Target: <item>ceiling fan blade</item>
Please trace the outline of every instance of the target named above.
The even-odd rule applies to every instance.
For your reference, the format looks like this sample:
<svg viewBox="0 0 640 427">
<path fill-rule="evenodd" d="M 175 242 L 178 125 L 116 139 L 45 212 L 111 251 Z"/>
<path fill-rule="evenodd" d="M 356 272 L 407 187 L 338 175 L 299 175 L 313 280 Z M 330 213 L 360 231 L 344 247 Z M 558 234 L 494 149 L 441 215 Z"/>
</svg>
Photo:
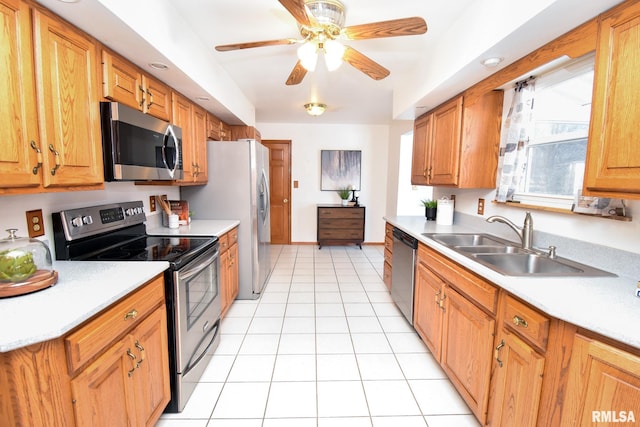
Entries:
<svg viewBox="0 0 640 427">
<path fill-rule="evenodd" d="M 239 43 L 224 45 L 219 45 L 214 48 L 218 51 L 228 51 L 260 47 L 269 46 L 297 44 L 298 40 L 292 38 L 288 39 L 273 40 L 252 42 L 243 43 Z"/>
<path fill-rule="evenodd" d="M 307 72 L 307 71 L 302 65 L 301 61 L 298 60 L 292 71 L 286 81 L 286 85 L 296 85 L 302 82 Z"/>
<path fill-rule="evenodd" d="M 305 5 L 304 0 L 278 0 L 296 20 L 299 24 L 307 27 L 312 26 L 313 22 L 312 19 L 307 12 L 307 9 Z"/>
<path fill-rule="evenodd" d="M 346 45 L 343 60 L 352 66 L 366 74 L 374 80 L 379 80 L 383 79 L 389 75 L 390 71 L 358 51 Z"/>
<path fill-rule="evenodd" d="M 378 38 L 424 34 L 427 30 L 427 25 L 424 19 L 420 17 L 412 17 L 410 18 L 405 18 L 378 22 L 353 26 L 347 27 L 343 29 L 343 35 L 350 40 L 354 40 Z"/>
</svg>

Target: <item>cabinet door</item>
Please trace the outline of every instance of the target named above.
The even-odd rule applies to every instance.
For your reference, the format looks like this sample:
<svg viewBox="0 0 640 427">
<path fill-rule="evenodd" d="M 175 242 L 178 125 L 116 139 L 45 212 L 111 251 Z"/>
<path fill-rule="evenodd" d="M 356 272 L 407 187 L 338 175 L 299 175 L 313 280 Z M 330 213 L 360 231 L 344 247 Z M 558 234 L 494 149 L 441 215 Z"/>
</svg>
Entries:
<svg viewBox="0 0 640 427">
<path fill-rule="evenodd" d="M 433 113 L 432 134 L 429 158 L 430 178 L 429 185 L 457 185 L 458 181 L 462 118 L 462 95 L 437 108 Z"/>
<path fill-rule="evenodd" d="M 102 54 L 102 82 L 103 96 L 109 99 L 139 110 L 142 110 L 142 98 L 144 91 L 142 84 L 142 75 L 138 69 L 126 60 L 103 49 Z"/>
<path fill-rule="evenodd" d="M 596 418 L 604 424 L 616 425 L 630 421 L 635 425 L 640 421 L 640 356 L 623 351 L 603 343 L 577 334 L 574 341 L 565 401 L 561 425 L 566 426 L 573 426 L 594 425 Z M 628 420 L 630 416 L 636 420 Z"/>
<path fill-rule="evenodd" d="M 418 263 L 416 271 L 414 302 L 414 327 L 434 356 L 439 362 L 441 355 L 441 340 L 443 311 L 442 302 L 442 292 L 444 291 L 445 285 L 443 281 L 421 263 Z"/>
<path fill-rule="evenodd" d="M 193 155 L 193 127 L 192 120 L 193 104 L 186 98 L 174 92 L 172 94 L 172 105 L 173 123 L 181 128 L 182 132 L 182 163 L 184 176 L 181 182 L 188 183 L 192 183 L 194 179 L 195 169 L 195 159 Z"/>
<path fill-rule="evenodd" d="M 432 114 L 426 114 L 416 119 L 414 126 L 413 141 L 412 162 L 411 183 L 414 185 L 428 185 L 428 168 L 429 142 L 431 137 L 432 121 Z"/>
<path fill-rule="evenodd" d="M 136 419 L 136 411 L 134 397 L 133 384 L 135 380 L 135 363 L 133 358 L 132 343 L 128 336 L 111 347 L 77 376 L 71 383 L 76 422 L 77 426 L 125 426 L 134 424 L 130 421 Z"/>
<path fill-rule="evenodd" d="M 640 151 L 637 144 L 640 139 L 640 95 L 640 82 L 637 77 L 640 63 L 640 3 L 636 3 L 603 18 L 600 22 L 595 69 L 594 90 L 584 186 L 587 190 L 640 198 Z"/>
<path fill-rule="evenodd" d="M 170 381 L 169 372 L 167 326 L 166 310 L 163 305 L 150 315 L 131 332 L 133 343 L 131 350 L 136 357 L 135 365 L 136 369 L 132 376 L 134 380 L 134 394 L 136 398 L 136 412 L 138 416 L 138 426 L 154 426 L 170 399 Z"/>
<path fill-rule="evenodd" d="M 221 124 L 221 120 L 212 114 L 207 112 L 206 123 L 207 121 L 207 139 L 217 141 L 221 140 L 220 134 Z"/>
<path fill-rule="evenodd" d="M 481 423 L 485 423 L 488 402 L 493 342 L 493 335 L 495 331 L 495 320 L 474 305 L 460 294 L 448 287 L 446 291 L 446 311 L 442 334 L 443 338 L 441 364 L 450 379 Z"/>
<path fill-rule="evenodd" d="M 544 367 L 544 357 L 537 353 L 534 349 L 508 330 L 504 329 L 496 341 L 494 368 L 494 377 L 492 385 L 493 392 L 490 398 L 490 403 L 488 425 L 497 426 L 517 425 L 522 427 L 535 426 L 538 412 Z"/>
<path fill-rule="evenodd" d="M 0 108 L 3 118 L 3 124 L 0 128 L 0 187 L 36 187 L 41 183 L 42 169 L 36 167 L 43 156 L 36 151 L 43 149 L 38 133 L 34 76 L 34 69 L 32 57 L 33 52 L 31 31 L 30 10 L 28 5 L 18 0 L 0 0 L 0 35 L 0 50 L 3 54 L 3 61 L 0 61 L 0 97 Z M 35 148 L 31 147 L 32 140 Z"/>
<path fill-rule="evenodd" d="M 236 243 L 231 246 L 228 252 L 229 253 L 230 271 L 228 282 L 228 304 L 231 305 L 236 298 L 238 294 L 239 290 L 239 275 L 238 252 L 238 244 Z"/>
<path fill-rule="evenodd" d="M 220 256 L 220 271 L 219 282 L 220 290 L 221 306 L 221 310 L 222 316 L 224 316 L 230 305 L 228 288 L 229 290 L 229 283 L 231 279 L 230 260 L 229 250 L 221 253 Z"/>
<path fill-rule="evenodd" d="M 40 132 L 44 157 L 43 186 L 52 187 L 99 184 L 104 181 L 99 112 L 99 94 L 96 62 L 97 50 L 94 41 L 87 36 L 62 22 L 34 9 L 33 13 L 35 40 L 35 53 Z"/>
<path fill-rule="evenodd" d="M 207 152 L 207 133 L 206 112 L 204 109 L 194 105 L 193 114 L 193 150 L 195 162 L 195 172 L 194 182 L 199 183 L 206 183 L 208 179 Z"/>
<path fill-rule="evenodd" d="M 166 121 L 171 121 L 171 115 L 172 101 L 170 88 L 161 82 L 146 75 L 142 75 L 142 85 L 144 88 L 144 95 L 143 112 Z"/>
</svg>

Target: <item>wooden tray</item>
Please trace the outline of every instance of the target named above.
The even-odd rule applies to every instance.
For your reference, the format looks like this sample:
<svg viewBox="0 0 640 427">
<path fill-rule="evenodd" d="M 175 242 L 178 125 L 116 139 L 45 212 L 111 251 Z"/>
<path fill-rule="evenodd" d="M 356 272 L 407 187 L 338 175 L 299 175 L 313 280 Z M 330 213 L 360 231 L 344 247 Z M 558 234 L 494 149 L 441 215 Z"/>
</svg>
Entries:
<svg viewBox="0 0 640 427">
<path fill-rule="evenodd" d="M 57 271 L 45 270 L 38 270 L 25 281 L 17 283 L 9 282 L 0 282 L 0 298 L 16 296 L 33 292 L 52 286 L 57 283 L 58 275 Z"/>
</svg>

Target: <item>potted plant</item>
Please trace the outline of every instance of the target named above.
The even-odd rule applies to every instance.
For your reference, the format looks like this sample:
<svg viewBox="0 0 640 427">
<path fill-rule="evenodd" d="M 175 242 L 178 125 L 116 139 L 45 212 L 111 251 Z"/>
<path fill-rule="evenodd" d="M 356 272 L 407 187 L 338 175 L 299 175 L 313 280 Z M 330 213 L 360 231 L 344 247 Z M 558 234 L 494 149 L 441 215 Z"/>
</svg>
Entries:
<svg viewBox="0 0 640 427">
<path fill-rule="evenodd" d="M 429 199 L 422 199 L 421 202 L 425 208 L 425 215 L 427 220 L 436 220 L 437 206 L 437 200 Z"/>
<path fill-rule="evenodd" d="M 343 187 L 345 188 L 338 189 L 337 192 L 340 197 L 342 200 L 342 206 L 347 206 L 351 192 L 351 191 L 352 190 L 347 187 Z"/>
</svg>

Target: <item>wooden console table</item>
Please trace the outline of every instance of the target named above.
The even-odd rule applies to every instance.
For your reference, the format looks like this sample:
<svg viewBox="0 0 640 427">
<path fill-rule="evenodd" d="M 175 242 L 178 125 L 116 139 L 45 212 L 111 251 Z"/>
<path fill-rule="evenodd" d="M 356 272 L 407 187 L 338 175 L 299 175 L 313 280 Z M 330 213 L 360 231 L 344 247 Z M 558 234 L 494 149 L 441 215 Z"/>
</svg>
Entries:
<svg viewBox="0 0 640 427">
<path fill-rule="evenodd" d="M 357 244 L 362 250 L 362 244 L 364 241 L 365 219 L 365 206 L 345 206 L 337 205 L 317 205 L 317 240 L 320 249 L 324 245 L 332 245 Z"/>
</svg>

